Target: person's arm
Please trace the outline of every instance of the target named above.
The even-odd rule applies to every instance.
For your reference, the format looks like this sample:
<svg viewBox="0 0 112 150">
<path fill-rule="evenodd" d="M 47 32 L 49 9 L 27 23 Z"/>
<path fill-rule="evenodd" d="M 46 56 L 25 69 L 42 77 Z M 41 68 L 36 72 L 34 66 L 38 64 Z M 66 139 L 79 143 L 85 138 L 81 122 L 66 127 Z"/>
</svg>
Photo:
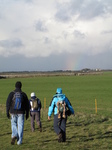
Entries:
<svg viewBox="0 0 112 150">
<path fill-rule="evenodd" d="M 30 106 L 29 105 L 29 101 L 27 96 L 24 92 L 25 103 L 25 107 L 26 115 L 26 121 L 29 117 L 29 110 Z"/>
<path fill-rule="evenodd" d="M 8 96 L 6 103 L 6 112 L 8 119 L 10 118 L 9 109 L 10 111 L 11 101 L 13 96 L 13 92 L 11 92 Z"/>
<path fill-rule="evenodd" d="M 66 96 L 66 102 L 67 106 L 69 109 L 72 115 L 73 113 L 74 115 L 74 110 L 70 102 Z"/>
<path fill-rule="evenodd" d="M 54 100 L 53 98 L 52 100 L 49 107 L 48 112 L 48 119 L 49 121 L 52 114 L 54 107 L 54 103 L 55 105 Z"/>
</svg>

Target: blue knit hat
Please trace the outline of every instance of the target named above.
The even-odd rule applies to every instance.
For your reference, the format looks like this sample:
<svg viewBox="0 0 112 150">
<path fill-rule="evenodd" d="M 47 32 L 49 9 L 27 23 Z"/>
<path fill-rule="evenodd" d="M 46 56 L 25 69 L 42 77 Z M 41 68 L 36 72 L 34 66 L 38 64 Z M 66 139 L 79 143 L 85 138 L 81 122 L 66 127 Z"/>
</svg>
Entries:
<svg viewBox="0 0 112 150">
<path fill-rule="evenodd" d="M 56 93 L 57 94 L 62 94 L 62 89 L 61 88 L 57 88 Z"/>
</svg>

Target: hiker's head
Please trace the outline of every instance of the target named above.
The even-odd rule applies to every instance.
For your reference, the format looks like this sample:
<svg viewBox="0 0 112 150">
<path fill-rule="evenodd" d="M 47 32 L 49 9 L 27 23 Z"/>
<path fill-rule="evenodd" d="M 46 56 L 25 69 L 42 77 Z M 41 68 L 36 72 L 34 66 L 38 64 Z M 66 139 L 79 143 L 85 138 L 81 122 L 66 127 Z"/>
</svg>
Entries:
<svg viewBox="0 0 112 150">
<path fill-rule="evenodd" d="M 31 96 L 31 98 L 35 99 L 36 97 L 35 93 L 33 91 L 30 96 Z"/>
<path fill-rule="evenodd" d="M 22 85 L 23 84 L 19 81 L 17 81 L 15 85 L 15 87 L 21 89 Z"/>
<path fill-rule="evenodd" d="M 62 94 L 62 89 L 61 88 L 57 88 L 56 93 L 57 94 Z"/>
</svg>

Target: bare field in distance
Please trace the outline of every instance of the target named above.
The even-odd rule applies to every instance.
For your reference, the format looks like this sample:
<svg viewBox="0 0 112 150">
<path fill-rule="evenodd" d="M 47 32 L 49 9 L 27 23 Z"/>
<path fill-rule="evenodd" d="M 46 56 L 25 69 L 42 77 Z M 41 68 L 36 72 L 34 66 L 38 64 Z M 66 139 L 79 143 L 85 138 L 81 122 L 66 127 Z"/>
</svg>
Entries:
<svg viewBox="0 0 112 150">
<path fill-rule="evenodd" d="M 52 71 L 38 72 L 36 71 L 32 72 L 34 71 L 28 72 L 29 71 L 19 72 L 6 72 L 0 73 L 0 78 L 21 78 L 22 76 L 22 78 L 26 77 L 24 78 L 30 77 L 45 76 L 75 76 L 90 75 L 99 75 L 103 74 L 103 71 L 97 71 L 93 70 L 95 71 L 91 70 L 93 71 Z"/>
</svg>

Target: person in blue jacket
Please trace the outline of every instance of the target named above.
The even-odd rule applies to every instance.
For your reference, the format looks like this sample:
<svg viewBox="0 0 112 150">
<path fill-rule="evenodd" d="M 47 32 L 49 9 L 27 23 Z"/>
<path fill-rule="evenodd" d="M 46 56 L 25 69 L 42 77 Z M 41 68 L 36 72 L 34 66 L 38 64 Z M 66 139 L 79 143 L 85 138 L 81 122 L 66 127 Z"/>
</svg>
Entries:
<svg viewBox="0 0 112 150">
<path fill-rule="evenodd" d="M 70 102 L 66 96 L 64 95 L 66 94 L 62 94 L 62 90 L 61 88 L 57 88 L 56 93 L 53 97 L 48 110 L 48 120 L 50 120 L 52 114 L 54 111 L 54 130 L 58 136 L 58 142 L 65 142 L 66 140 L 66 126 L 67 116 L 72 115 L 70 114 L 74 114 L 74 110 Z"/>
</svg>

